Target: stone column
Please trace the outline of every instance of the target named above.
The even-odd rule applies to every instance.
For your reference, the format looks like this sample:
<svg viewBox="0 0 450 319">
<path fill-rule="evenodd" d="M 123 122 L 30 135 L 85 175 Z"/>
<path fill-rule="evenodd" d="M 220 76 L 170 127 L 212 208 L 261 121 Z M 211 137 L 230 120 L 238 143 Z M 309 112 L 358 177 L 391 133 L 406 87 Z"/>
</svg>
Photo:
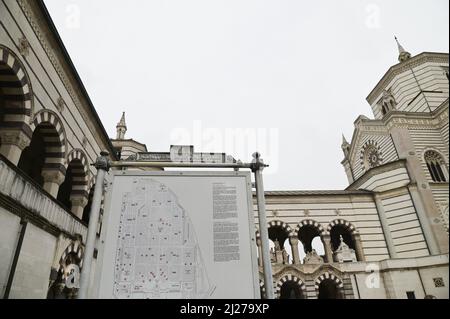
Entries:
<svg viewBox="0 0 450 319">
<path fill-rule="evenodd" d="M 298 264 L 302 263 L 300 261 L 298 247 L 299 242 L 298 238 L 294 237 L 290 237 L 289 240 L 291 246 L 292 252 L 293 264 Z"/>
<path fill-rule="evenodd" d="M 1 144 L 0 149 L 0 153 L 5 157 L 13 164 L 17 166 L 19 162 L 22 152 L 30 143 L 31 139 L 24 132 L 20 131 L 0 131 L 0 138 Z"/>
<path fill-rule="evenodd" d="M 71 196 L 70 200 L 72 205 L 71 209 L 72 213 L 78 217 L 78 218 L 82 219 L 84 210 L 88 202 L 88 199 L 84 196 Z"/>
<path fill-rule="evenodd" d="M 418 191 L 417 185 L 409 185 L 408 188 L 410 192 L 412 200 L 416 209 L 417 214 L 423 231 L 424 236 L 426 241 L 431 255 L 439 255 L 440 251 L 435 238 L 430 224 L 430 220 L 427 213 L 424 208 L 420 195 Z"/>
<path fill-rule="evenodd" d="M 261 249 L 262 244 L 261 240 L 259 237 L 256 241 L 257 246 L 258 250 L 258 266 L 261 267 L 263 266 L 262 247 Z"/>
<path fill-rule="evenodd" d="M 65 178 L 65 174 L 59 170 L 55 170 L 45 169 L 41 172 L 41 174 L 44 180 L 43 188 L 46 191 L 55 198 L 57 198 L 59 189 L 59 187 L 63 182 Z"/>
<path fill-rule="evenodd" d="M 355 250 L 356 256 L 358 261 L 365 262 L 365 258 L 361 240 L 361 237 L 359 233 L 355 233 L 354 232 L 353 237 L 355 244 Z"/>
<path fill-rule="evenodd" d="M 325 252 L 326 258 L 326 262 L 329 263 L 333 263 L 333 253 L 331 245 L 331 236 L 328 234 L 324 235 L 322 235 L 321 238 L 324 245 Z"/>
<path fill-rule="evenodd" d="M 392 236 L 390 230 L 387 218 L 385 212 L 384 207 L 380 198 L 379 195 L 375 194 L 374 197 L 376 206 L 380 220 L 387 246 L 388 251 L 391 258 L 397 258 L 397 254 L 395 248 L 395 247 Z"/>
</svg>

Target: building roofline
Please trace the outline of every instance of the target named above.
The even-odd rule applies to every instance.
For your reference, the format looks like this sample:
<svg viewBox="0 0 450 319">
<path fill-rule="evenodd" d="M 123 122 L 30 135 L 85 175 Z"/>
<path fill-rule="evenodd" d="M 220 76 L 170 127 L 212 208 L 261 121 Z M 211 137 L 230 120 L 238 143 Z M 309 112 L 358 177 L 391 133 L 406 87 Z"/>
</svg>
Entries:
<svg viewBox="0 0 450 319">
<path fill-rule="evenodd" d="M 371 105 L 373 104 L 380 93 L 381 89 L 385 87 L 390 81 L 393 76 L 397 75 L 397 73 L 401 73 L 405 67 L 409 69 L 411 67 L 418 63 L 423 59 L 428 60 L 432 58 L 436 58 L 439 60 L 445 60 L 448 64 L 449 55 L 448 53 L 436 52 L 423 52 L 412 57 L 406 61 L 398 63 L 390 67 L 366 98 L 367 102 Z"/>
<path fill-rule="evenodd" d="M 266 191 L 264 196 L 338 196 L 359 195 L 369 195 L 373 192 L 362 190 L 287 190 L 285 191 Z M 254 195 L 256 194 L 254 191 Z"/>
<path fill-rule="evenodd" d="M 346 188 L 346 190 L 351 191 L 356 190 L 367 181 L 374 176 L 386 171 L 401 167 L 406 168 L 406 164 L 407 160 L 405 159 L 399 159 L 394 161 L 383 164 L 372 168 L 363 173 L 362 175 Z"/>
<path fill-rule="evenodd" d="M 66 61 L 65 61 L 69 67 L 79 87 L 82 94 L 86 101 L 95 120 L 104 136 L 106 144 L 110 147 L 110 156 L 117 160 L 117 155 L 115 154 L 114 147 L 99 117 L 83 83 L 63 42 L 55 25 L 43 0 L 37 0 L 36 3 L 41 10 L 46 23 L 47 23 L 51 32 L 60 48 L 63 55 Z"/>
<path fill-rule="evenodd" d="M 146 144 L 142 143 L 139 142 L 133 139 L 111 139 L 111 142 L 115 142 L 119 143 L 124 142 L 129 142 L 142 146 L 147 150 L 147 148 Z"/>
</svg>

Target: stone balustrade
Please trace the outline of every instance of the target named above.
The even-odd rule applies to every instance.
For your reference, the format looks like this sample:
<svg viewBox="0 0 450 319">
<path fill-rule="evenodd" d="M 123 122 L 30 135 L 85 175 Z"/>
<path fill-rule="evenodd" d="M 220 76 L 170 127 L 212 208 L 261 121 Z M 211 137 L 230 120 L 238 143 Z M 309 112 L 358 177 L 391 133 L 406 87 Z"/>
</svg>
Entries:
<svg viewBox="0 0 450 319">
<path fill-rule="evenodd" d="M 87 228 L 82 221 L 64 208 L 51 196 L 29 178 L 23 174 L 20 170 L 5 159 L 4 157 L 0 156 L 0 193 L 14 200 L 31 212 L 46 219 L 49 223 L 63 231 L 73 236 L 77 235 L 81 235 L 84 241 L 87 235 Z"/>
</svg>

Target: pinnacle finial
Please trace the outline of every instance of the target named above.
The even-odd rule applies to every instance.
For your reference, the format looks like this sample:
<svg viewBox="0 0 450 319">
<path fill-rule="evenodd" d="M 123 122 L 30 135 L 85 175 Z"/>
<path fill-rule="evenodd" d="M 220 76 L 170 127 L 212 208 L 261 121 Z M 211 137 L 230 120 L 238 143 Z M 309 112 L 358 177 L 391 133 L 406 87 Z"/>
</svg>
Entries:
<svg viewBox="0 0 450 319">
<path fill-rule="evenodd" d="M 346 139 L 345 135 L 343 133 L 342 135 L 342 145 L 348 145 L 349 144 L 347 140 Z"/>
<path fill-rule="evenodd" d="M 125 119 L 125 113 L 124 111 L 119 122 L 116 127 L 117 129 L 117 139 L 124 139 L 126 131 L 127 131 L 127 127 Z"/>
<path fill-rule="evenodd" d="M 126 126 L 125 116 L 125 112 L 123 112 L 120 120 L 118 124 L 118 126 Z"/>
<path fill-rule="evenodd" d="M 397 37 L 395 35 L 394 37 L 397 44 L 399 53 L 399 57 L 398 58 L 399 62 L 403 62 L 411 58 L 411 54 L 407 51 L 404 48 L 400 43 Z"/>
</svg>

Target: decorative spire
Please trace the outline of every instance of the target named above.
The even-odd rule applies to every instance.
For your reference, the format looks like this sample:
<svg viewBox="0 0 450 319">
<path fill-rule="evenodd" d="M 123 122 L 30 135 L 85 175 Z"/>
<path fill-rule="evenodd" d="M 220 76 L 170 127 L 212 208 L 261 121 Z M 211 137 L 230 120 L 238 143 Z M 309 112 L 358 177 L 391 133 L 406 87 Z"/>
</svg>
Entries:
<svg viewBox="0 0 450 319">
<path fill-rule="evenodd" d="M 346 159 L 347 158 L 348 158 L 350 151 L 350 145 L 346 139 L 344 134 L 342 134 L 342 143 L 341 147 L 344 153 Z"/>
<path fill-rule="evenodd" d="M 346 139 L 344 134 L 342 134 L 342 139 L 343 139 L 342 143 L 342 147 L 350 146 L 349 145 L 349 144 L 347 140 Z"/>
<path fill-rule="evenodd" d="M 117 129 L 117 135 L 116 139 L 118 140 L 122 140 L 125 138 L 125 134 L 127 130 L 127 127 L 125 119 L 125 112 L 123 112 L 122 116 L 119 122 L 116 127 Z"/>
<path fill-rule="evenodd" d="M 399 56 L 398 58 L 399 62 L 403 62 L 411 58 L 411 54 L 403 48 L 403 47 L 399 42 L 397 37 L 395 36 L 393 37 L 395 38 L 398 48 L 399 52 Z"/>
</svg>

